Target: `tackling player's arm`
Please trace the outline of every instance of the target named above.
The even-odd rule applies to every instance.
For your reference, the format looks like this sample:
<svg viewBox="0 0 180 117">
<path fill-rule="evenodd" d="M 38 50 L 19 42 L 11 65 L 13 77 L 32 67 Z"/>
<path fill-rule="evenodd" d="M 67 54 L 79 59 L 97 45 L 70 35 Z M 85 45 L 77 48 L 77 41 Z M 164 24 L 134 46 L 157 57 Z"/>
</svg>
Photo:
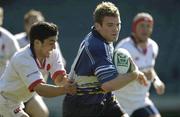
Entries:
<svg viewBox="0 0 180 117">
<path fill-rule="evenodd" d="M 71 85 L 73 84 L 68 82 L 62 86 L 58 86 L 42 83 L 40 83 L 35 86 L 33 90 L 37 92 L 40 96 L 49 97 L 53 97 L 66 94 L 67 93 L 72 94 L 76 93 L 76 87 L 75 85 Z"/>
<path fill-rule="evenodd" d="M 68 75 L 66 73 L 64 74 L 58 74 L 54 80 L 54 84 L 56 84 L 58 86 L 62 87 L 66 87 L 66 85 L 71 85 L 73 87 L 77 86 L 76 85 L 74 81 L 68 79 Z M 71 94 L 74 94 L 74 91 L 70 91 L 67 93 Z"/>
</svg>

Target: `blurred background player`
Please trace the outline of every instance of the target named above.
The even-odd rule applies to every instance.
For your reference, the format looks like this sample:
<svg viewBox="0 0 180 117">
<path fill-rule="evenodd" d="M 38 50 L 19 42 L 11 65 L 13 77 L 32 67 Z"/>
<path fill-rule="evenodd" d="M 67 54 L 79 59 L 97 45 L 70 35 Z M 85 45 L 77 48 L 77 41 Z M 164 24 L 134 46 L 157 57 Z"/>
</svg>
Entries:
<svg viewBox="0 0 180 117">
<path fill-rule="evenodd" d="M 65 94 L 67 93 L 72 94 L 76 93 L 76 87 L 72 81 L 68 81 L 66 71 L 63 64 L 59 54 L 55 48 L 55 43 L 58 39 L 58 28 L 56 24 L 45 22 L 38 22 L 33 24 L 30 31 L 30 45 L 28 45 L 24 48 L 14 54 L 14 55 L 10 60 L 1 78 L 0 83 L 0 115 L 4 117 L 33 117 L 22 110 L 24 107 L 23 102 L 25 102 L 31 98 L 35 92 L 42 96 L 47 97 L 53 97 Z M 46 83 L 45 77 L 49 72 L 52 79 L 56 85 L 53 85 Z M 44 117 L 44 115 L 38 115 L 38 117 Z"/>
<path fill-rule="evenodd" d="M 136 81 L 134 81 L 130 83 L 125 87 L 116 92 L 116 97 L 117 95 L 118 100 L 122 106 L 128 113 L 132 117 L 160 117 L 160 114 L 157 109 L 153 103 L 149 98 L 149 91 L 151 84 L 152 83 L 153 83 L 157 93 L 158 94 L 160 95 L 164 93 L 165 89 L 165 85 L 164 84 L 159 78 L 154 68 L 155 64 L 155 61 L 158 54 L 158 46 L 156 42 L 150 38 L 151 34 L 152 34 L 153 26 L 154 22 L 152 17 L 150 14 L 142 12 L 143 13 L 138 13 L 134 18 L 132 24 L 132 35 L 124 39 L 123 39 L 117 44 L 116 48 L 124 48 L 128 50 L 139 69 L 140 70 L 145 74 L 148 80 L 148 85 L 149 86 L 145 87 L 141 85 Z"/>
<path fill-rule="evenodd" d="M 3 23 L 4 16 L 4 12 L 2 7 L 0 7 L 0 76 L 1 76 L 9 60 L 14 53 L 19 50 L 19 46 L 17 40 L 16 41 L 14 37 L 9 31 L 2 27 Z"/>
<path fill-rule="evenodd" d="M 25 32 L 21 32 L 21 33 L 15 35 L 15 37 L 19 43 L 20 47 L 22 48 L 29 44 L 30 40 L 29 38 L 30 34 L 29 36 L 31 26 L 35 23 L 41 21 L 45 21 L 45 18 L 41 12 L 37 10 L 32 9 L 28 11 L 24 16 L 24 26 Z M 42 117 L 47 117 L 49 116 L 49 112 L 47 107 L 45 103 L 42 98 L 38 95 L 34 95 L 30 100 L 25 103 L 26 107 L 25 105 L 25 111 L 30 115 L 33 117 L 39 117 L 39 115 L 44 116 Z M 55 49 L 60 53 L 61 57 L 62 60 L 64 65 L 65 65 L 65 60 L 63 56 L 62 55 L 58 42 L 56 42 L 56 47 Z M 45 79 L 47 82 L 48 74 L 46 74 L 47 76 L 45 76 Z"/>
</svg>

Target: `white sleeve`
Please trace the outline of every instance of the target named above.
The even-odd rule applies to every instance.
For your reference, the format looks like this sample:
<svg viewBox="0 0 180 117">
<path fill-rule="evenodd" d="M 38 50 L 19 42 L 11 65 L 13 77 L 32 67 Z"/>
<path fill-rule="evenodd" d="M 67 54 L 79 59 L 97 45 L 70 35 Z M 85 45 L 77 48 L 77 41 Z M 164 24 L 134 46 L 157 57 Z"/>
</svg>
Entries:
<svg viewBox="0 0 180 117">
<path fill-rule="evenodd" d="M 55 79 L 57 75 L 62 74 L 63 76 L 66 72 L 64 67 L 63 60 L 62 56 L 61 56 L 59 51 L 56 49 L 54 49 L 50 57 L 51 61 L 51 66 L 50 70 L 51 78 L 54 80 Z"/>
<path fill-rule="evenodd" d="M 39 83 L 44 82 L 44 79 L 42 73 L 40 72 L 38 67 L 34 59 L 29 57 L 17 57 L 19 58 L 14 58 L 13 60 L 13 64 L 12 64 L 16 72 L 17 72 L 21 79 L 26 85 L 29 89 L 31 91 L 33 91 L 34 87 Z"/>
</svg>

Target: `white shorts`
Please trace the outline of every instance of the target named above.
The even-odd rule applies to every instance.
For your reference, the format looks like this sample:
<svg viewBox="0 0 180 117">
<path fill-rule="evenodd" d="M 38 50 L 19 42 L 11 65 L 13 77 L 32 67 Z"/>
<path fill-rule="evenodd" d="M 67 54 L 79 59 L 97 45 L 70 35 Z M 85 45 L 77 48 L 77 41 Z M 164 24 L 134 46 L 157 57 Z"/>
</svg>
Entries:
<svg viewBox="0 0 180 117">
<path fill-rule="evenodd" d="M 8 100 L 8 99 L 1 95 L 1 91 L 0 93 L 0 117 L 21 117 L 23 115 L 28 115 L 24 112 L 23 107 L 24 109 L 24 105 L 23 103 L 19 103 L 19 104 L 14 102 L 10 100 Z"/>
</svg>

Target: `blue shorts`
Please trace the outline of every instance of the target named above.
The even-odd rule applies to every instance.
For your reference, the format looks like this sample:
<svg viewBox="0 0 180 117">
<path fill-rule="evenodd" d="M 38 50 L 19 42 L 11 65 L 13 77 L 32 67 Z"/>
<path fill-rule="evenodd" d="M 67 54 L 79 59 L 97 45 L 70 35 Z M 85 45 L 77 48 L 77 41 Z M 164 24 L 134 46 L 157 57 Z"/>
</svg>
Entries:
<svg viewBox="0 0 180 117">
<path fill-rule="evenodd" d="M 124 112 L 116 101 L 108 100 L 110 101 L 102 101 L 104 102 L 97 104 L 99 103 L 95 104 L 84 104 L 80 102 L 82 101 L 78 100 L 73 101 L 69 100 L 66 96 L 63 103 L 63 117 L 121 117 L 124 113 Z"/>
<path fill-rule="evenodd" d="M 152 115 L 156 115 L 160 113 L 159 112 L 156 107 L 152 105 L 147 105 L 149 106 L 146 106 L 142 108 L 140 108 L 136 110 L 132 113 L 131 117 L 148 117 Z"/>
</svg>

